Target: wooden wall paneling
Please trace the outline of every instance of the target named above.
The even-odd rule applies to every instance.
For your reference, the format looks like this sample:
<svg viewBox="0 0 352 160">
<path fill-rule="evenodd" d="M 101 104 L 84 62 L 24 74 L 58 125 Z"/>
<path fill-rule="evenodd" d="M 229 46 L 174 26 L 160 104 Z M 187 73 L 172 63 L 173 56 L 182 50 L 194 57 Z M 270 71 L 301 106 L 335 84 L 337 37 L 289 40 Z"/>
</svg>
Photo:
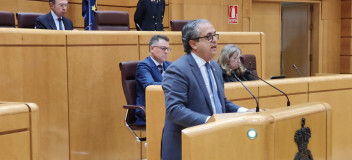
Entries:
<svg viewBox="0 0 352 160">
<path fill-rule="evenodd" d="M 281 90 L 287 94 L 298 94 L 307 93 L 308 91 L 308 79 L 306 78 L 291 78 L 287 79 L 269 80 L 266 81 Z M 270 86 L 264 83 L 265 82 L 260 82 L 261 84 L 259 88 L 259 95 L 260 97 L 264 97 L 281 95 L 283 94 L 281 93 Z"/>
<path fill-rule="evenodd" d="M 317 157 L 317 159 L 325 159 L 327 156 L 328 158 L 326 146 L 327 140 L 327 125 L 328 118 L 325 110 L 317 113 L 303 115 L 302 117 L 298 117 L 291 119 L 279 120 L 282 118 L 277 118 L 275 125 L 275 140 L 274 142 L 275 148 L 280 148 L 280 152 L 275 152 L 275 159 L 285 159 L 288 157 L 294 157 L 297 152 L 293 152 L 294 149 L 298 151 L 296 143 L 292 143 L 294 140 L 294 134 L 297 129 L 301 128 L 301 119 L 303 116 L 306 120 L 305 127 L 309 127 L 311 129 L 312 137 L 309 141 L 308 149 L 310 150 L 314 158 Z M 290 113 L 290 115 L 296 115 L 291 113 Z M 281 114 L 279 117 L 283 117 Z M 310 146 L 316 146 L 314 147 L 309 147 Z"/>
<path fill-rule="evenodd" d="M 24 90 L 23 101 L 31 101 L 41 105 L 40 111 L 43 113 L 40 117 L 39 123 L 40 135 L 40 159 L 47 159 L 60 158 L 67 159 L 69 150 L 68 115 L 67 74 L 66 61 L 66 47 L 62 46 L 63 47 L 23 47 L 23 51 L 24 67 L 23 71 L 24 77 L 24 84 L 23 88 Z"/>
<path fill-rule="evenodd" d="M 53 157 L 63 159 L 68 159 L 68 126 L 67 81 L 66 56 L 66 50 L 64 46 L 65 42 L 65 36 L 56 33 L 64 33 L 61 31 L 52 31 L 49 35 L 49 31 L 44 31 L 40 34 L 34 34 L 39 31 L 20 29 L 13 29 L 1 36 L 1 39 L 13 35 L 16 39 L 9 39 L 10 41 L 1 47 L 1 53 L 2 61 L 1 63 L 6 70 L 2 70 L 2 75 L 7 75 L 2 77 L 2 81 L 4 86 L 0 86 L 3 90 L 2 100 L 11 101 L 27 101 L 34 102 L 41 106 L 41 110 L 44 114 L 39 118 L 39 141 L 40 159 L 52 159 Z M 11 45 L 11 40 L 18 41 Z"/>
<path fill-rule="evenodd" d="M 3 5 L 0 6 L 0 10 L 3 11 L 14 12 L 14 13 L 18 10 L 19 6 L 19 2 L 20 4 L 21 2 L 17 0 L 18 1 L 12 1 L 0 0 L 0 1 Z"/>
<path fill-rule="evenodd" d="M 44 13 L 48 13 L 50 12 L 50 8 L 49 3 L 48 1 L 37 1 L 21 0 L 17 0 L 19 1 L 18 6 L 18 10 L 14 11 L 17 12 L 33 12 Z"/>
<path fill-rule="evenodd" d="M 330 46 L 325 49 L 325 47 L 322 51 L 323 57 L 323 65 L 327 67 L 323 70 L 323 72 L 328 73 L 340 73 L 340 58 L 337 58 L 341 51 L 340 46 L 340 41 L 341 37 L 340 34 L 342 34 L 341 29 L 341 23 L 342 25 L 341 18 L 341 1 L 328 0 L 323 0 L 322 3 L 326 2 L 327 1 L 329 4 L 325 9 L 328 9 L 328 19 L 322 21 L 326 21 L 326 23 L 323 23 L 323 31 L 323 35 L 326 37 L 323 37 L 324 41 L 323 45 L 327 45 Z M 323 9 L 322 13 L 324 10 L 324 6 L 323 5 Z"/>
<path fill-rule="evenodd" d="M 84 19 L 82 15 L 82 2 L 81 0 L 79 4 L 75 3 L 69 3 L 69 8 L 68 6 L 67 11 L 65 15 L 65 16 L 71 20 L 73 24 L 75 29 L 83 29 L 84 25 Z M 50 12 L 50 9 L 48 5 L 48 9 Z"/>
<path fill-rule="evenodd" d="M 30 145 L 30 135 L 29 131 L 24 131 L 26 132 L 21 132 L 10 134 L 5 134 L 0 136 L 0 145 L 5 147 L 1 147 L 0 156 L 1 159 L 14 159 L 27 160 L 31 160 Z"/>
<path fill-rule="evenodd" d="M 272 109 L 282 107 L 287 107 L 287 98 L 283 95 L 279 95 L 277 96 L 263 97 L 259 97 L 259 105 L 261 109 Z M 299 93 L 295 94 L 288 94 L 288 96 L 290 100 L 291 106 L 294 105 L 305 103 L 309 102 L 308 101 L 308 93 Z"/>
<path fill-rule="evenodd" d="M 119 63 L 125 61 L 138 60 L 139 58 L 137 43 L 138 39 L 136 32 L 90 32 L 78 33 L 72 32 L 72 34 L 68 34 L 68 79 L 70 115 L 70 156 L 71 160 L 108 159 L 114 159 L 117 157 L 123 159 L 141 159 L 141 143 L 137 142 L 132 134 L 125 125 L 124 120 L 126 110 L 121 107 L 126 103 L 121 83 L 121 74 L 119 68 Z M 80 38 L 82 41 L 75 41 Z"/>
<path fill-rule="evenodd" d="M 342 20 L 344 18 L 352 18 L 352 12 L 351 8 L 352 4 L 350 0 L 344 1 L 342 0 L 341 3 L 341 16 Z"/>
<path fill-rule="evenodd" d="M 342 37 L 341 40 L 341 56 L 346 55 L 352 55 L 352 39 L 349 37 Z"/>
<path fill-rule="evenodd" d="M 313 5 L 312 20 L 312 25 L 313 30 L 310 32 L 312 33 L 311 40 L 311 52 L 312 56 L 311 67 L 311 75 L 315 75 L 315 73 L 317 73 L 321 72 L 320 66 L 322 65 L 321 61 L 322 57 L 321 52 L 322 54 L 322 42 L 323 44 L 322 35 L 322 31 L 323 31 L 321 23 L 321 3 L 314 3 L 316 4 L 311 4 Z"/>
<path fill-rule="evenodd" d="M 332 118 L 333 116 L 332 123 L 333 121 L 332 130 L 332 155 L 331 159 L 348 159 L 352 158 L 352 154 L 348 150 L 352 148 L 352 140 L 349 136 L 352 131 L 350 125 L 345 123 L 352 120 L 350 115 L 343 113 L 351 113 L 352 111 L 350 105 L 351 101 L 349 101 L 349 98 L 352 93 L 351 89 L 347 90 L 340 90 L 321 92 L 309 93 L 309 102 L 323 101 L 329 103 L 332 107 Z"/>
<path fill-rule="evenodd" d="M 226 88 L 225 93 L 227 99 L 231 101 L 234 101 L 244 99 L 252 98 L 251 94 L 238 82 L 227 82 L 229 83 L 225 83 L 224 86 Z M 245 83 L 244 81 L 245 86 L 257 97 L 259 96 L 259 92 L 258 88 L 259 84 L 258 81 L 246 81 Z M 240 93 L 242 94 L 237 94 Z"/>
<path fill-rule="evenodd" d="M 347 56 L 343 55 L 341 56 L 340 57 L 341 71 L 339 72 L 344 73 L 352 73 L 352 56 L 350 55 Z"/>
<path fill-rule="evenodd" d="M 264 48 L 263 63 L 262 67 L 263 77 L 268 78 L 271 76 L 275 76 L 280 75 L 280 56 L 281 46 L 278 44 L 281 44 L 281 11 L 280 13 L 281 7 L 281 3 L 268 3 L 258 2 L 254 1 L 252 5 L 252 16 L 250 22 L 250 32 L 265 32 L 265 45 L 261 46 L 263 50 Z"/>
<path fill-rule="evenodd" d="M 351 113 L 352 111 L 351 106 L 350 108 L 351 101 L 349 97 L 352 93 L 352 84 L 350 83 L 352 79 L 352 75 L 341 75 L 339 76 L 332 76 L 316 77 L 312 77 L 309 82 L 309 102 L 313 102 L 322 101 L 329 103 L 332 107 L 332 123 L 333 121 L 332 130 L 332 159 L 348 159 L 352 158 L 352 153 L 348 152 L 352 147 L 352 138 L 348 136 L 352 133 L 352 130 L 349 124 L 345 123 L 352 120 L 350 115 L 345 113 Z"/>
<path fill-rule="evenodd" d="M 341 37 L 351 37 L 352 35 L 351 31 L 351 27 L 352 19 L 341 19 Z"/>
<path fill-rule="evenodd" d="M 174 1 L 170 1 L 169 8 L 169 13 L 168 11 L 169 17 L 169 22 L 168 22 L 170 25 L 170 21 L 173 20 L 188 20 L 190 19 L 185 19 L 184 12 L 183 13 L 184 9 L 184 4 L 182 3 L 174 3 Z M 171 30 L 171 28 L 168 29 Z"/>
<path fill-rule="evenodd" d="M 213 12 L 208 13 L 212 19 L 210 20 L 213 22 L 214 26 L 217 31 L 236 31 L 240 32 L 243 31 L 243 24 L 244 26 L 243 18 L 244 16 L 248 16 L 248 8 L 245 8 L 249 6 L 248 5 L 244 5 L 243 0 L 231 0 L 227 1 L 219 1 L 220 5 L 219 4 L 219 9 L 215 13 Z M 238 23 L 236 24 L 230 24 L 228 23 L 229 17 L 229 5 L 238 5 Z M 212 16 L 215 15 L 215 17 Z"/>
<path fill-rule="evenodd" d="M 308 102 L 308 79 L 304 78 L 288 78 L 290 79 L 268 80 L 266 81 L 282 91 L 287 94 L 290 101 L 291 105 L 304 103 Z M 260 104 L 262 107 L 272 109 L 272 108 L 283 107 L 287 106 L 287 98 L 280 92 L 272 87 L 268 85 L 263 82 L 260 82 L 259 91 L 259 98 Z"/>
<path fill-rule="evenodd" d="M 224 86 L 226 88 L 225 93 L 227 100 L 229 100 L 238 105 L 243 106 L 247 108 L 252 108 L 256 107 L 256 102 L 254 98 L 252 96 L 240 83 L 236 82 L 231 82 L 229 83 L 225 83 Z M 258 81 L 247 81 L 249 82 L 244 82 L 245 86 L 253 93 L 255 97 L 259 97 L 259 93 L 258 86 L 259 85 Z M 259 104 L 259 99 L 258 102 Z"/>
</svg>

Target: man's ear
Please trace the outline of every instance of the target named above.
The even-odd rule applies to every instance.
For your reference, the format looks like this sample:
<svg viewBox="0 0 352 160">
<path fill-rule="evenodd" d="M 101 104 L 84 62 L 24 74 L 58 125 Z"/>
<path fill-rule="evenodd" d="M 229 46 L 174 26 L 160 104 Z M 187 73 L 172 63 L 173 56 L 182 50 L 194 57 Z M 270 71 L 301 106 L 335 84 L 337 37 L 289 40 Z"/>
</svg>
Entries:
<svg viewBox="0 0 352 160">
<path fill-rule="evenodd" d="M 49 2 L 49 5 L 51 9 L 54 7 L 54 3 L 53 2 Z"/>
<path fill-rule="evenodd" d="M 190 45 L 192 49 L 197 49 L 196 42 L 195 40 L 190 40 L 189 42 L 189 46 Z"/>
</svg>

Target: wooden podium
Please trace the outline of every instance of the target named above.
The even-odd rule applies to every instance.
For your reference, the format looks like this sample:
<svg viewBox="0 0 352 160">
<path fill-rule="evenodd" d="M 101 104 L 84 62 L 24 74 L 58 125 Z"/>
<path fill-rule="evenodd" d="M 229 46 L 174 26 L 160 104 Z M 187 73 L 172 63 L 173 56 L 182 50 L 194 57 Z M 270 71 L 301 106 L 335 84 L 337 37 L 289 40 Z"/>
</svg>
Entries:
<svg viewBox="0 0 352 160">
<path fill-rule="evenodd" d="M 39 160 L 38 153 L 38 123 L 39 113 L 38 106 L 34 103 L 12 102 L 6 102 L 0 101 L 0 160 Z"/>
<path fill-rule="evenodd" d="M 227 159 L 237 159 L 242 160 L 257 159 L 279 160 L 286 159 L 293 159 L 297 156 L 311 155 L 315 159 L 331 159 L 331 112 L 330 105 L 326 103 L 309 103 L 288 107 L 284 107 L 256 113 L 247 113 L 243 114 L 239 113 L 219 114 L 212 117 L 212 122 L 182 130 L 182 160 Z M 299 154 L 298 143 L 301 149 L 305 154 Z"/>
</svg>

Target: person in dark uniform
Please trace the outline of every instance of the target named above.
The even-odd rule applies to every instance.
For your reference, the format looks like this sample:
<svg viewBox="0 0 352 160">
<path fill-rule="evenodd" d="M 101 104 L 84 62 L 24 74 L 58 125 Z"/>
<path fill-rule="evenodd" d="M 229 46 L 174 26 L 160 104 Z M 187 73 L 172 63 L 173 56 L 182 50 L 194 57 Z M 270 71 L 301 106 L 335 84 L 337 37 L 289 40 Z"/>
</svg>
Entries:
<svg viewBox="0 0 352 160">
<path fill-rule="evenodd" d="M 136 11 L 134 16 L 134 20 L 136 27 L 137 31 L 163 31 L 163 19 L 165 8 L 165 0 L 139 0 L 138 5 L 137 3 Z"/>
<path fill-rule="evenodd" d="M 218 63 L 222 69 L 224 82 L 236 82 L 237 80 L 234 75 L 235 75 L 242 81 L 246 81 L 255 80 L 253 76 L 246 72 L 246 68 L 242 65 L 241 60 L 240 62 L 241 51 L 237 46 L 232 44 L 228 44 L 222 49 L 218 58 Z"/>
</svg>

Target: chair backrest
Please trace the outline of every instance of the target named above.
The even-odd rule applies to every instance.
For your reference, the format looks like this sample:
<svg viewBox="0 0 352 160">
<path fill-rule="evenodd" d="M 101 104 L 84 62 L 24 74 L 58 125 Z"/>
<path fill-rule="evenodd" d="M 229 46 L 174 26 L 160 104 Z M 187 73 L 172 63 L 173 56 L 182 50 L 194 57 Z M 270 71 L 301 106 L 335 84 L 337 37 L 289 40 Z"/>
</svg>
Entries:
<svg viewBox="0 0 352 160">
<path fill-rule="evenodd" d="M 188 22 L 192 20 L 172 20 L 170 21 L 171 31 L 182 31 L 183 26 Z"/>
<path fill-rule="evenodd" d="M 126 62 L 121 62 L 119 65 L 121 73 L 121 77 L 122 85 L 124 91 L 125 97 L 126 100 L 128 105 L 135 105 L 136 103 L 136 83 L 135 78 L 136 68 L 138 64 L 141 61 L 128 61 Z M 129 124 L 133 124 L 136 120 L 134 116 L 135 112 L 135 110 L 133 110 L 129 109 L 126 118 L 126 122 Z"/>
<path fill-rule="evenodd" d="M 0 11 L 0 27 L 15 28 L 15 20 L 14 13 L 10 12 L 2 11 Z"/>
<path fill-rule="evenodd" d="M 136 103 L 136 83 L 135 78 L 136 68 L 138 64 L 141 61 L 129 61 L 125 62 L 121 62 L 119 66 L 120 66 L 121 74 L 121 79 L 124 92 L 126 100 L 128 105 L 135 105 Z"/>
<path fill-rule="evenodd" d="M 18 12 L 17 11 L 16 16 L 18 23 L 18 28 L 34 28 L 35 26 L 35 19 L 39 16 L 44 15 L 44 13 L 38 13 L 22 12 Z"/>
<path fill-rule="evenodd" d="M 253 74 L 257 75 L 256 64 L 256 56 L 252 54 L 248 54 L 244 55 L 240 55 L 242 56 L 240 58 L 241 62 L 246 69 L 251 71 Z M 254 79 L 258 79 L 259 78 L 253 77 Z"/>
<path fill-rule="evenodd" d="M 96 11 L 95 14 L 95 26 L 96 30 L 108 30 L 129 31 L 129 16 L 128 12 L 120 11 Z"/>
</svg>

